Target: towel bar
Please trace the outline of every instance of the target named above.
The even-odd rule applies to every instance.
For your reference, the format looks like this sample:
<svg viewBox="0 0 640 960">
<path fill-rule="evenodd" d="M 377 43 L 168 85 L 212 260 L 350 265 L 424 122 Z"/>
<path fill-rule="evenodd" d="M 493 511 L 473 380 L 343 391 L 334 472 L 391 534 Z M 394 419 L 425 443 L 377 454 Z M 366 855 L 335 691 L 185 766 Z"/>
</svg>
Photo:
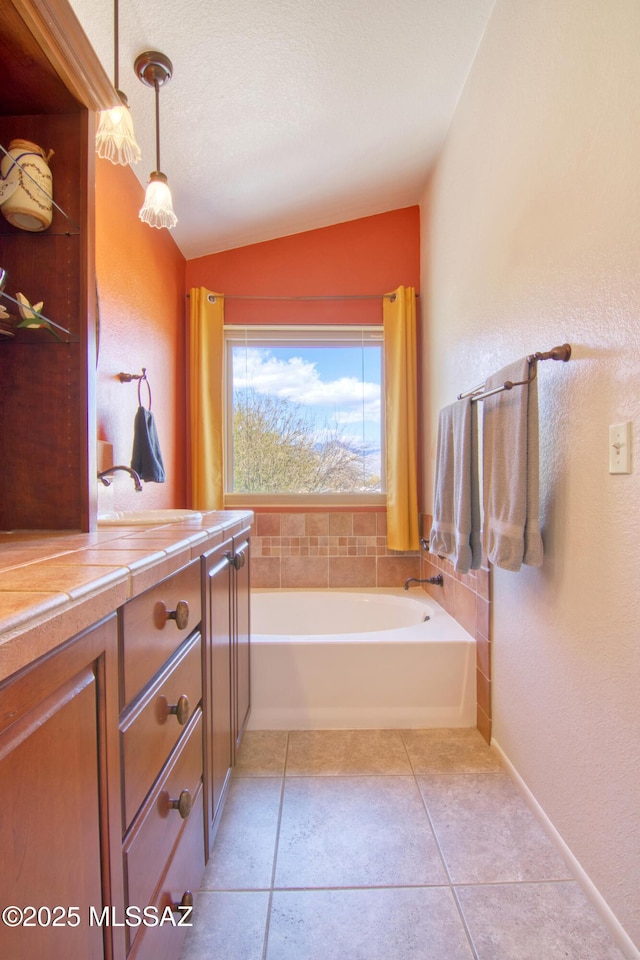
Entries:
<svg viewBox="0 0 640 960">
<path fill-rule="evenodd" d="M 508 391 L 517 386 L 528 384 L 535 378 L 537 371 L 537 361 L 552 359 L 558 361 L 567 362 L 571 356 L 571 344 L 565 343 L 548 351 L 535 353 L 528 356 L 527 360 L 532 368 L 531 375 L 527 380 L 517 381 L 506 381 L 500 386 L 484 393 L 484 383 L 457 395 L 458 400 L 469 397 L 473 403 L 501 392 Z"/>
</svg>

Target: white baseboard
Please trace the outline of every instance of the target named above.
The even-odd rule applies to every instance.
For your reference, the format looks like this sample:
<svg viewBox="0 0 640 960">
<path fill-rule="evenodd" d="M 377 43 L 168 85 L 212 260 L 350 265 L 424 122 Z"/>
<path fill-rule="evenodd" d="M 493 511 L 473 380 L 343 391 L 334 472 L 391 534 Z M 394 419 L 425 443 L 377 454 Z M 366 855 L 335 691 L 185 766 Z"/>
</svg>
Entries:
<svg viewBox="0 0 640 960">
<path fill-rule="evenodd" d="M 496 740 L 492 739 L 491 746 L 496 750 L 517 787 L 534 814 L 542 825 L 550 839 L 563 857 L 578 883 L 606 926 L 618 946 L 628 960 L 640 960 L 640 951 L 634 944 L 604 899 L 530 790 Z"/>
</svg>

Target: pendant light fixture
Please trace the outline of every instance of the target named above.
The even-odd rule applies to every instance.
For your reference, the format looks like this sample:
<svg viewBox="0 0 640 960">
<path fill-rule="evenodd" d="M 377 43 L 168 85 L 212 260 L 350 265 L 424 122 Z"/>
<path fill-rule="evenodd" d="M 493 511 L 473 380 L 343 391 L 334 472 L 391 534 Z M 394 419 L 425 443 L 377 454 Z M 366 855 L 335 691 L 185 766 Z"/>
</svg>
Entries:
<svg viewBox="0 0 640 960">
<path fill-rule="evenodd" d="M 166 176 L 160 169 L 160 133 L 159 110 L 159 88 L 172 78 L 173 66 L 168 57 L 156 51 L 147 51 L 136 58 L 134 69 L 139 79 L 145 84 L 154 88 L 155 92 L 156 159 L 156 169 L 150 175 L 144 202 L 139 214 L 140 219 L 153 227 L 171 229 L 177 222 L 177 218 L 173 210 L 172 199 Z"/>
<path fill-rule="evenodd" d="M 135 138 L 132 118 L 126 95 L 119 88 L 119 9 L 118 0 L 114 0 L 114 86 L 121 103 L 110 109 L 101 111 L 96 138 L 96 148 L 99 157 L 109 160 L 114 164 L 124 166 L 137 163 L 141 156 L 141 152 Z"/>
</svg>

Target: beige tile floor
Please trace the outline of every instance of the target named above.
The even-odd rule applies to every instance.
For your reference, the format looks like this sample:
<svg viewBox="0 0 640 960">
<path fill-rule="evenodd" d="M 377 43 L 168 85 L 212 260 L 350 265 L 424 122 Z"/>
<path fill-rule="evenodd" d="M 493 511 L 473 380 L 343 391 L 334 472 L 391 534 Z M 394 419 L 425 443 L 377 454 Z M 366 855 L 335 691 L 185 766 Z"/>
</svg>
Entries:
<svg viewBox="0 0 640 960">
<path fill-rule="evenodd" d="M 181 960 L 623 960 L 621 953 L 494 754 L 475 730 L 247 732 L 213 851 L 196 903 L 194 926 L 188 933 Z"/>
</svg>

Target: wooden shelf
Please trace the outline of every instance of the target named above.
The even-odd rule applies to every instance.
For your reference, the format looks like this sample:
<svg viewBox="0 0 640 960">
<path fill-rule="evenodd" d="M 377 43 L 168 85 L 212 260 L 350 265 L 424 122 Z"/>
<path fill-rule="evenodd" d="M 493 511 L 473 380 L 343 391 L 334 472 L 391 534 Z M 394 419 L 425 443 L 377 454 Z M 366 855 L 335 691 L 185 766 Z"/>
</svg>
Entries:
<svg viewBox="0 0 640 960">
<path fill-rule="evenodd" d="M 5 0 L 0 44 L 3 80 L 0 90 L 0 142 L 7 148 L 11 139 L 27 139 L 54 151 L 50 163 L 53 179 L 54 216 L 50 229 L 37 234 L 14 228 L 0 216 L 0 265 L 7 271 L 6 292 L 12 296 L 21 291 L 31 303 L 44 300 L 43 314 L 70 331 L 68 341 L 59 342 L 46 331 L 11 330 L 0 353 L 0 435 L 0 529 L 69 529 L 87 531 L 95 528 L 97 507 L 95 451 L 95 256 L 94 251 L 95 111 L 117 103 L 117 96 L 67 0 Z"/>
</svg>

